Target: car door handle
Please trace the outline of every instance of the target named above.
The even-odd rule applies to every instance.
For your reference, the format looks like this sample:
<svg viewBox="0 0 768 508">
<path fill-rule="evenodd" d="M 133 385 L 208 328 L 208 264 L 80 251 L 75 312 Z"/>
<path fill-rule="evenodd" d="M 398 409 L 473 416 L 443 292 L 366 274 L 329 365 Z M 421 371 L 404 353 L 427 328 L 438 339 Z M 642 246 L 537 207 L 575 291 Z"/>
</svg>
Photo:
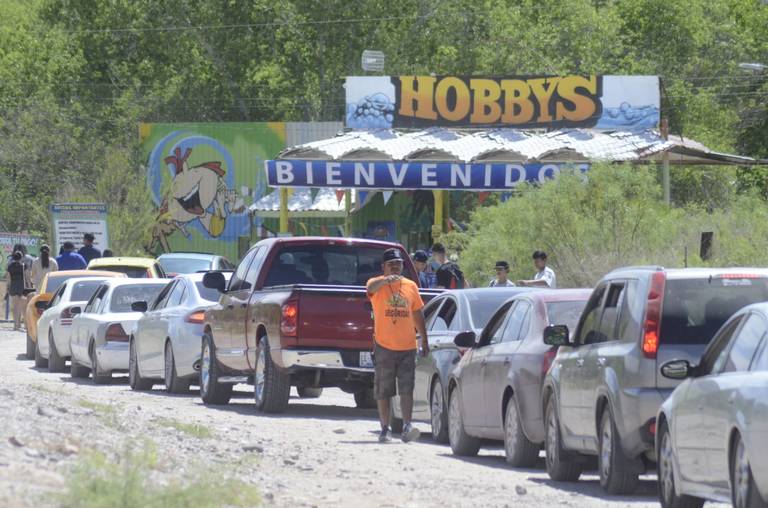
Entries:
<svg viewBox="0 0 768 508">
<path fill-rule="evenodd" d="M 576 362 L 575 361 L 577 367 L 582 367 L 584 364 L 584 360 L 582 359 L 577 359 Z"/>
</svg>

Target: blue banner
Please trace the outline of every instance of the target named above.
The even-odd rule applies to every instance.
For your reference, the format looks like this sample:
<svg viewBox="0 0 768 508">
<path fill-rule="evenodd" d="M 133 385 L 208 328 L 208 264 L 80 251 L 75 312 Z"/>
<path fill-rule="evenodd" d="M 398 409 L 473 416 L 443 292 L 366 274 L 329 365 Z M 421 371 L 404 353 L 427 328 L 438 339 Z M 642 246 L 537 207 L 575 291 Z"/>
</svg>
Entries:
<svg viewBox="0 0 768 508">
<path fill-rule="evenodd" d="M 475 163 L 471 164 L 412 162 L 351 162 L 288 160 L 267 160 L 265 166 L 269 186 L 277 187 L 316 187 L 382 189 L 434 189 L 486 191 L 497 190 L 501 191 L 513 189 L 522 182 L 541 182 L 555 177 L 563 170 L 577 170 L 583 173 L 589 169 L 589 164 L 551 164 Z"/>
</svg>

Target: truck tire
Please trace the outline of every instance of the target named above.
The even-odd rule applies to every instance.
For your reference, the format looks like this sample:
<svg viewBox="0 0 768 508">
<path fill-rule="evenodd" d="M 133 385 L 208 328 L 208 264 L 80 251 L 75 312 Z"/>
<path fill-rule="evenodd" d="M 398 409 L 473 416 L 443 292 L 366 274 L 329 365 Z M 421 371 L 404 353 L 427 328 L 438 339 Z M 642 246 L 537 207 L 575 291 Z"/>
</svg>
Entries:
<svg viewBox="0 0 768 508">
<path fill-rule="evenodd" d="M 141 377 L 139 369 L 137 352 L 134 339 L 131 338 L 129 349 L 129 386 L 134 391 L 147 391 L 152 389 L 153 385 L 152 380 Z"/>
<path fill-rule="evenodd" d="M 166 343 L 164 357 L 164 380 L 166 392 L 172 394 L 184 394 L 189 392 L 190 382 L 188 379 L 182 379 L 177 374 L 175 362 L 175 357 L 173 351 L 172 343 L 169 339 Z"/>
<path fill-rule="evenodd" d="M 51 330 L 49 333 L 49 355 L 48 366 L 49 372 L 60 373 L 65 371 L 66 365 L 66 358 L 59 356 L 56 348 L 55 343 L 52 332 Z"/>
<path fill-rule="evenodd" d="M 288 405 L 290 393 L 290 377 L 283 372 L 272 360 L 269 350 L 269 343 L 267 337 L 262 337 L 259 341 L 256 357 L 256 363 L 254 371 L 254 399 L 257 410 L 268 413 L 280 413 L 285 411 Z"/>
<path fill-rule="evenodd" d="M 39 347 L 39 341 L 35 341 L 34 359 L 36 368 L 46 368 L 48 365 L 48 360 L 42 357 Z"/>
<path fill-rule="evenodd" d="M 555 406 L 554 395 L 551 395 L 547 402 L 545 417 L 545 428 L 546 436 L 545 440 L 546 458 L 546 469 L 551 479 L 555 481 L 573 482 L 578 480 L 582 472 L 582 467 L 573 453 L 566 450 L 562 447 L 559 422 Z"/>
<path fill-rule="evenodd" d="M 35 343 L 31 338 L 28 332 L 26 334 L 26 358 L 29 360 L 34 360 L 35 350 Z"/>
<path fill-rule="evenodd" d="M 318 398 L 322 395 L 323 391 L 323 387 L 310 387 L 303 386 L 297 387 L 297 391 L 300 398 Z"/>
<path fill-rule="evenodd" d="M 201 358 L 200 381 L 200 392 L 203 403 L 209 405 L 223 405 L 228 404 L 231 398 L 234 385 L 217 382 L 219 377 L 216 359 L 216 353 L 213 339 L 210 334 L 206 333 L 203 336 Z"/>
<path fill-rule="evenodd" d="M 372 387 L 355 393 L 354 398 L 356 405 L 357 409 L 369 409 L 376 408 L 377 406 Z"/>
<path fill-rule="evenodd" d="M 626 457 L 621 446 L 620 437 L 612 417 L 610 408 L 606 407 L 601 418 L 599 438 L 599 453 L 598 457 L 599 465 L 600 482 L 605 491 L 612 495 L 623 495 L 635 493 L 639 483 L 639 475 L 631 459 Z"/>
</svg>

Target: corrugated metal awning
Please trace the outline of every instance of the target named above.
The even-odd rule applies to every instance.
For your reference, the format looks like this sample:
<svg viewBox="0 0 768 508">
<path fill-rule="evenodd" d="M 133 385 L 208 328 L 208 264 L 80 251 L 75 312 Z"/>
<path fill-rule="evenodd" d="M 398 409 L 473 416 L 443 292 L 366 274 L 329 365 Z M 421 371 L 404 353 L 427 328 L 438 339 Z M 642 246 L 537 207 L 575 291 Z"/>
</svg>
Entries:
<svg viewBox="0 0 768 508">
<path fill-rule="evenodd" d="M 312 198 L 313 190 L 306 188 L 295 188 L 288 199 L 288 209 L 292 217 L 346 217 L 344 200 L 338 200 L 335 189 L 325 188 L 318 189 L 314 198 Z M 278 189 L 262 198 L 249 207 L 250 212 L 262 217 L 278 217 L 280 209 L 280 193 Z M 356 193 L 352 192 L 353 208 Z"/>
</svg>

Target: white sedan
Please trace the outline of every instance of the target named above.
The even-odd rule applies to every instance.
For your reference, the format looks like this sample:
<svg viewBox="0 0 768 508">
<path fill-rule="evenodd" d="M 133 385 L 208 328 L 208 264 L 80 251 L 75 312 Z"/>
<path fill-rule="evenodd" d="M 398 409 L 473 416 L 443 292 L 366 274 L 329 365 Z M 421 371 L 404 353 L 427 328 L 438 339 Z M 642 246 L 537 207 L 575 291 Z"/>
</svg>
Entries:
<svg viewBox="0 0 768 508">
<path fill-rule="evenodd" d="M 204 311 L 217 302 L 220 294 L 217 290 L 203 287 L 203 273 L 177 276 L 160 294 L 144 316 L 137 323 L 130 341 L 129 384 L 133 390 L 149 390 L 156 383 L 164 380 L 166 390 L 170 393 L 182 393 L 187 392 L 191 383 L 199 380 L 199 364 L 201 355 Z M 230 278 L 231 273 L 224 273 L 226 279 Z"/>
<path fill-rule="evenodd" d="M 156 279 L 109 279 L 102 282 L 85 306 L 82 313 L 73 318 L 70 345 L 71 353 L 71 377 L 76 378 L 87 378 L 90 371 L 94 384 L 103 384 L 109 382 L 112 372 L 128 371 L 129 355 L 129 337 L 142 312 L 133 310 L 133 303 L 139 302 L 153 301 L 164 287 L 168 284 L 168 280 Z"/>
<path fill-rule="evenodd" d="M 96 290 L 106 278 L 92 277 L 70 278 L 62 283 L 53 295 L 44 312 L 38 320 L 38 338 L 37 345 L 40 356 L 48 360 L 48 368 L 50 372 L 64 372 L 67 359 L 70 355 L 70 335 L 73 317 L 80 313 Z"/>
<path fill-rule="evenodd" d="M 738 508 L 764 508 L 768 506 L 768 365 L 768 302 L 744 307 L 725 323 L 712 340 L 696 367 L 683 360 L 675 360 L 665 363 L 661 368 L 662 375 L 672 379 L 686 379 L 663 404 L 657 418 L 657 444 L 660 504 L 666 508 L 700 507 L 706 499 L 731 503 Z"/>
</svg>

